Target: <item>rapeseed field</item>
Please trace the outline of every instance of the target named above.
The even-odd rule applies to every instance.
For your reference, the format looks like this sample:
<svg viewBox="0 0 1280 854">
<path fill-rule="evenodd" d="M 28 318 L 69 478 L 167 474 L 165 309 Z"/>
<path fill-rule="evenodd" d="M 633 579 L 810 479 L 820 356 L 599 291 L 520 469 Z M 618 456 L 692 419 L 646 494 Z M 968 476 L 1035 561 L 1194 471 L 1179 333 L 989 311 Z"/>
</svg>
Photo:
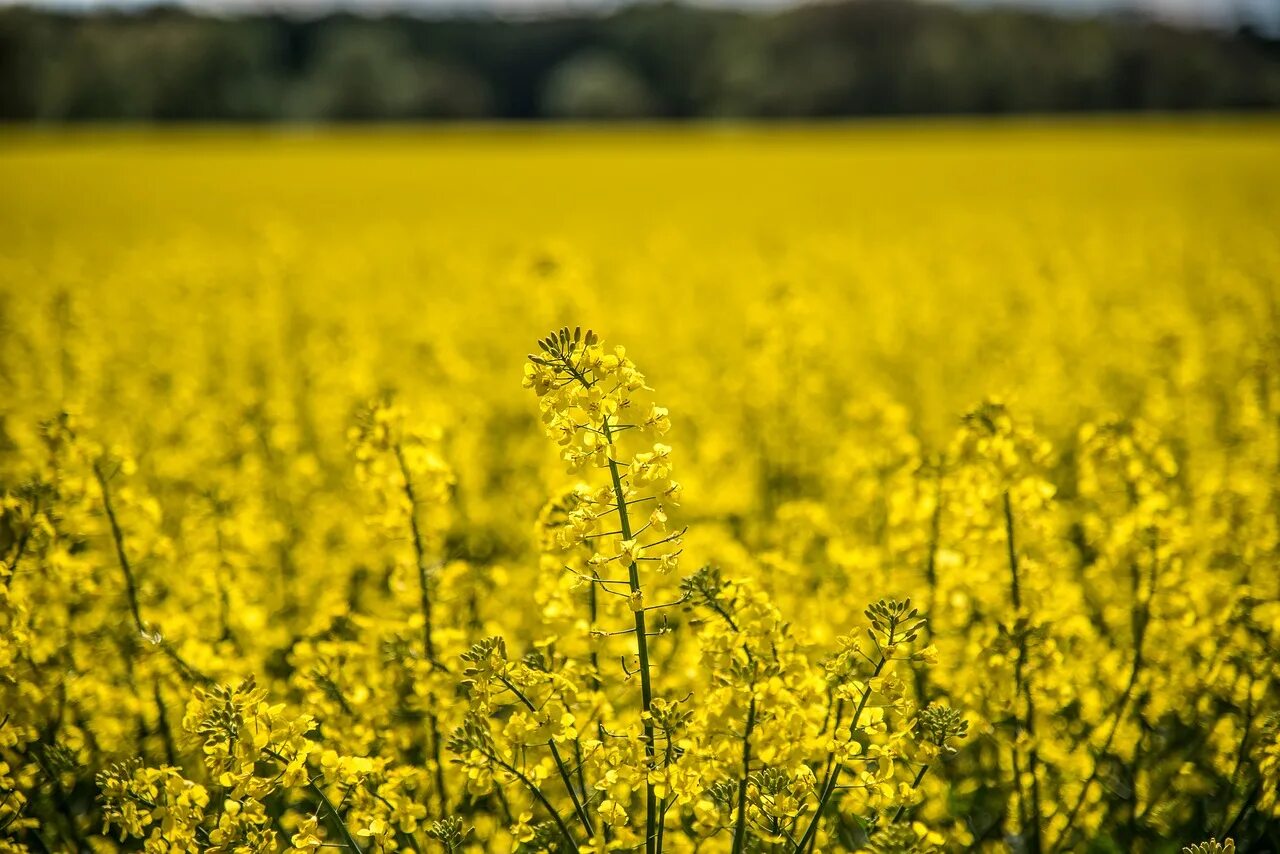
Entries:
<svg viewBox="0 0 1280 854">
<path fill-rule="evenodd" d="M 892 123 L 804 128 L 259 132 L 240 130 L 5 132 L 0 147 L 0 852 L 111 851 L 999 852 L 1280 851 L 1280 126 L 1271 121 Z"/>
</svg>

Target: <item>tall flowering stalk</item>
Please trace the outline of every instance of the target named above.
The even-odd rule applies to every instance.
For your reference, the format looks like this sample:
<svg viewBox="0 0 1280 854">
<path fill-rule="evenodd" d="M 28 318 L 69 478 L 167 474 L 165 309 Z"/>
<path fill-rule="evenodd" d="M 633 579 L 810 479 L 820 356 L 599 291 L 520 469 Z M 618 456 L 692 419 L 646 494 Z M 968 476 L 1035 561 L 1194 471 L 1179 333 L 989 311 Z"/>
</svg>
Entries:
<svg viewBox="0 0 1280 854">
<path fill-rule="evenodd" d="M 1170 542 L 1183 521 L 1167 498 L 1179 493 L 1177 461 L 1158 433 L 1142 420 L 1114 420 L 1085 425 L 1080 429 L 1077 455 L 1076 487 L 1085 512 L 1082 527 L 1097 551 L 1093 562 L 1115 580 L 1128 579 L 1130 663 L 1120 695 L 1112 704 L 1112 712 L 1090 731 L 1090 738 L 1105 733 L 1091 763 L 1091 767 L 1069 809 L 1063 803 L 1064 827 L 1049 852 L 1061 851 L 1079 830 L 1076 822 L 1103 770 L 1118 733 L 1136 699 L 1148 662 L 1148 633 L 1162 565 L 1172 558 Z M 1113 637 L 1124 638 L 1123 626 L 1111 630 Z"/>
<path fill-rule="evenodd" d="M 545 433 L 557 443 L 571 472 L 608 471 L 608 483 L 587 492 L 561 529 L 562 547 L 590 543 L 592 554 L 584 580 L 611 594 L 625 596 L 634 616 L 634 627 L 621 633 L 634 633 L 641 690 L 643 740 L 647 766 L 645 844 L 648 853 L 657 850 L 659 806 L 652 776 L 657 763 L 653 712 L 654 699 L 648 638 L 652 635 L 646 613 L 664 606 L 646 604 L 641 566 L 668 573 L 677 567 L 682 532 L 669 532 L 664 505 L 677 503 L 681 486 L 672 479 L 671 447 L 653 440 L 668 432 L 670 424 L 666 409 L 650 402 L 645 409 L 637 397 L 650 389 L 621 346 L 608 353 L 592 331 L 562 329 L 538 342 L 540 354 L 530 354 L 523 384 L 538 395 Z M 637 526 L 638 512 L 649 510 L 647 521 Z M 612 576 L 615 566 L 626 571 L 626 578 Z"/>
<path fill-rule="evenodd" d="M 438 657 L 433 616 L 433 576 L 440 566 L 430 559 L 445 526 L 443 519 L 455 481 L 453 472 L 438 450 L 436 437 L 406 429 L 404 411 L 389 401 L 378 401 L 361 413 L 350 433 L 356 462 L 357 477 L 377 500 L 377 510 L 371 520 L 393 537 L 400 537 L 407 527 L 413 549 L 413 568 L 417 578 L 419 615 L 422 625 L 420 661 L 423 666 L 422 678 L 429 683 L 432 672 L 447 670 Z M 449 809 L 449 800 L 442 757 L 443 739 L 433 690 L 426 713 L 435 783 L 442 816 Z"/>
<path fill-rule="evenodd" d="M 855 709 L 846 729 L 840 711 L 835 715 L 830 749 L 814 812 L 793 850 L 797 854 L 813 850 L 821 821 L 836 792 L 846 764 L 853 764 L 872 754 L 862 743 L 869 731 L 885 728 L 892 709 L 903 720 L 909 719 L 909 707 L 902 691 L 903 685 L 892 672 L 897 662 L 932 662 L 936 652 L 930 648 L 913 653 L 911 648 L 926 623 L 908 599 L 901 601 L 882 599 L 868 606 L 864 614 L 869 622 L 866 632 L 870 647 L 857 634 L 839 638 L 840 649 L 825 663 L 829 677 L 843 701 L 839 709 L 851 703 Z M 897 748 L 876 746 L 876 750 L 884 753 L 886 762 L 873 762 L 874 771 L 861 773 L 864 784 L 874 787 L 881 783 L 880 764 L 891 770 Z M 910 728 L 904 727 L 896 740 L 904 740 Z M 877 695 L 880 702 L 869 703 Z M 868 724 L 863 715 L 874 719 Z"/>
<path fill-rule="evenodd" d="M 1016 420 L 1002 401 L 988 400 L 966 414 L 950 454 L 969 469 L 961 473 L 968 498 L 974 502 L 975 519 L 985 518 L 993 540 L 1000 541 L 1008 592 L 1008 624 L 1000 629 L 1011 644 L 1012 694 L 1008 699 L 1008 719 L 1013 737 L 1009 750 L 1018 832 L 1025 835 L 1028 851 L 1038 854 L 1043 850 L 1043 815 L 1042 779 L 1045 771 L 1040 753 L 1038 727 L 1043 710 L 1038 710 L 1036 661 L 1032 654 L 1033 639 L 1049 633 L 1030 594 L 1044 579 L 1033 580 L 1022 533 L 1054 498 L 1056 488 L 1041 475 L 1051 455 L 1051 447 L 1027 425 Z"/>
<path fill-rule="evenodd" d="M 811 666 L 801 644 L 771 599 L 754 580 L 726 578 L 717 567 L 702 567 L 683 583 L 695 611 L 705 618 L 698 637 L 702 668 L 713 676 L 690 710 L 692 720 L 684 742 L 689 749 L 673 782 L 699 795 L 694 814 L 701 825 L 732 835 L 731 852 L 752 851 L 759 840 L 794 841 L 796 826 L 804 816 L 807 798 L 814 788 L 814 774 L 804 760 L 808 757 L 805 733 L 807 712 L 819 701 L 826 683 Z"/>
</svg>

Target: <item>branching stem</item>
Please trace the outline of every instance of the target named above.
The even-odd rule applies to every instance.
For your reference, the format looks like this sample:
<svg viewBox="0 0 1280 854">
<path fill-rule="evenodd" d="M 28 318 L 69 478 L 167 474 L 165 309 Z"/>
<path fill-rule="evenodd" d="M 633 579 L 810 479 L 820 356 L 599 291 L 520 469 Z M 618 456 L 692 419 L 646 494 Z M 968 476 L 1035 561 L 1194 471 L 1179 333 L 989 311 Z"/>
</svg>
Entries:
<svg viewBox="0 0 1280 854">
<path fill-rule="evenodd" d="M 560 776 L 571 799 L 577 815 L 587 834 L 588 838 L 594 836 L 594 831 L 585 806 L 581 801 L 575 788 L 568 768 L 564 762 L 553 737 L 547 743 Z M 537 714 L 539 710 L 525 694 L 505 676 L 500 675 L 499 679 L 529 711 Z"/>
<path fill-rule="evenodd" d="M 831 756 L 828 774 L 824 782 L 814 814 L 795 849 L 796 854 L 802 854 L 816 837 L 816 834 L 821 817 L 838 783 L 843 764 Z M 888 660 L 882 653 L 860 698 L 849 727 L 849 734 L 851 738 L 857 731 L 861 716 L 864 711 L 872 691 L 870 682 L 879 676 Z"/>
</svg>

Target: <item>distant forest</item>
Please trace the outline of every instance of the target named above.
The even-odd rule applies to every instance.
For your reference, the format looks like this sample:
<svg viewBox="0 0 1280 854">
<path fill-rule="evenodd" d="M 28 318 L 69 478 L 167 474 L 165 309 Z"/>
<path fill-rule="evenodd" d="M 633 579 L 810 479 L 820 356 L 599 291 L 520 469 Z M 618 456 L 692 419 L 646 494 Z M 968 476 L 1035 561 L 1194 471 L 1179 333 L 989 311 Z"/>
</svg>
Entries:
<svg viewBox="0 0 1280 854">
<path fill-rule="evenodd" d="M 631 6 L 606 14 L 515 20 L 492 17 L 362 17 L 343 13 L 307 19 L 270 14 L 216 17 L 171 8 L 77 14 L 22 8 L 0 9 L 0 121 L 286 121 L 775 118 L 1137 110 L 1265 109 L 1280 106 L 1280 40 L 1245 29 L 1234 33 L 1185 29 L 1129 17 L 1069 18 L 1012 9 L 973 9 L 907 0 L 847 0 L 760 13 L 669 4 Z"/>
</svg>

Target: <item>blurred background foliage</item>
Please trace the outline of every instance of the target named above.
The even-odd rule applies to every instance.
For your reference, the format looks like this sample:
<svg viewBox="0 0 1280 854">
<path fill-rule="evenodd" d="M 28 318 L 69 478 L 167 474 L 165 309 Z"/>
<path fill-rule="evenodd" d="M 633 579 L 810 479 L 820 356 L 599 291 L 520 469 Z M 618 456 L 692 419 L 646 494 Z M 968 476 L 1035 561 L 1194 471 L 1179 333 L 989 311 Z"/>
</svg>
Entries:
<svg viewBox="0 0 1280 854">
<path fill-rule="evenodd" d="M 1280 107 L 1280 39 L 1245 27 L 1233 32 L 1181 28 L 1127 16 L 1083 18 L 1001 8 L 969 9 L 896 0 L 856 0 L 757 12 L 667 4 L 629 6 L 604 15 L 583 13 L 538 18 L 363 16 L 343 12 L 307 18 L 264 13 L 219 17 L 173 8 L 79 13 L 27 8 L 0 8 L 0 120 L 51 122 L 98 121 L 365 121 L 369 120 L 795 118 L 921 114 L 996 114 L 1026 112 L 1261 109 Z"/>
</svg>

